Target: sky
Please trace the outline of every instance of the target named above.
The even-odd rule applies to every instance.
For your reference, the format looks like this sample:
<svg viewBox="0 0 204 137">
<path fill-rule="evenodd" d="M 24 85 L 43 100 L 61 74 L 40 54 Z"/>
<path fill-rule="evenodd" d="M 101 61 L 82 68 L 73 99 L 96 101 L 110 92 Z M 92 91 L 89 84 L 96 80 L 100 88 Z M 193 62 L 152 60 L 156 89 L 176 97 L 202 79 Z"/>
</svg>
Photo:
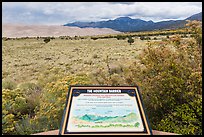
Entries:
<svg viewBox="0 0 204 137">
<path fill-rule="evenodd" d="M 70 23 L 78 21 L 100 21 L 112 19 L 119 17 L 127 16 L 135 19 L 139 18 L 147 21 L 151 20 L 155 22 L 167 20 L 171 20 L 184 19 L 194 14 L 198 13 L 202 11 L 202 2 L 2 2 L 2 23 L 31 24 L 56 25 L 63 25 L 67 23 Z"/>
</svg>

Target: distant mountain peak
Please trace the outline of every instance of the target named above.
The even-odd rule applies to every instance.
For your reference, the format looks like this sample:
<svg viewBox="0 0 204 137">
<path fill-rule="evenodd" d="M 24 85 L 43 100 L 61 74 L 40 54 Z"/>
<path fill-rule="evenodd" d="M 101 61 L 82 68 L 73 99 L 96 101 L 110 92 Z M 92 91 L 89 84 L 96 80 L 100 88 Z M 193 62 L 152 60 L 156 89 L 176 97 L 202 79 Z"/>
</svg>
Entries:
<svg viewBox="0 0 204 137">
<path fill-rule="evenodd" d="M 88 27 L 97 28 L 109 28 L 117 31 L 126 32 L 131 32 L 144 31 L 148 31 L 160 29 L 173 29 L 185 27 L 186 21 L 187 20 L 197 20 L 202 21 L 202 12 L 200 12 L 189 17 L 184 20 L 174 20 L 155 22 L 151 21 L 147 21 L 139 19 L 133 19 L 127 16 L 125 16 L 119 17 L 113 20 L 104 21 L 92 22 L 77 22 L 65 24 L 64 26 L 76 26 L 82 28 Z"/>
<path fill-rule="evenodd" d="M 114 20 L 132 20 L 132 18 L 123 16 L 124 17 L 119 17 Z"/>
</svg>

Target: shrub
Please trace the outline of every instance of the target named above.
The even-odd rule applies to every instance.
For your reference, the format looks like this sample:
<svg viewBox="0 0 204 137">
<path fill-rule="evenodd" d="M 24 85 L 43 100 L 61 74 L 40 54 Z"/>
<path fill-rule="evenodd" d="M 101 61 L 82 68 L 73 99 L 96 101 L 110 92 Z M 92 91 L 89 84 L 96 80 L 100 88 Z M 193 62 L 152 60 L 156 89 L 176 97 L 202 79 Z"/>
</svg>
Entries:
<svg viewBox="0 0 204 137">
<path fill-rule="evenodd" d="M 48 37 L 44 39 L 45 44 L 46 43 L 50 42 L 50 38 Z"/>
<path fill-rule="evenodd" d="M 171 42 L 178 46 L 179 45 L 180 45 L 181 38 L 180 35 L 175 35 L 171 37 L 170 40 L 171 41 L 173 41 Z"/>
<path fill-rule="evenodd" d="M 150 37 L 146 37 L 145 40 L 151 40 L 151 38 Z"/>
<path fill-rule="evenodd" d="M 164 46 L 160 47 L 150 46 L 141 54 L 140 58 L 140 62 L 133 64 L 135 65 L 130 66 L 126 76 L 129 74 L 129 77 L 125 78 L 127 82 L 131 85 L 136 81 L 138 81 L 138 85 L 141 85 L 142 93 L 144 100 L 145 105 L 147 110 L 152 128 L 162 130 L 162 131 L 173 132 L 183 134 L 202 134 L 201 128 L 202 118 L 201 120 L 202 112 L 201 114 L 202 90 L 202 73 L 201 56 L 202 58 L 201 50 L 198 45 L 195 41 L 182 42 L 179 37 L 175 36 L 172 40 L 175 45 L 173 50 L 171 47 Z M 141 68 L 137 66 L 144 66 Z"/>
<path fill-rule="evenodd" d="M 90 78 L 86 75 L 74 75 L 72 76 L 68 76 L 59 80 L 55 82 L 48 83 L 45 88 L 44 92 L 41 97 L 41 105 L 37 108 L 36 109 L 36 115 L 34 119 L 35 124 L 38 125 L 44 125 L 44 126 L 43 130 L 46 131 L 55 129 L 59 129 L 62 116 L 65 105 L 66 97 L 69 85 L 79 85 L 77 84 L 83 85 L 90 84 Z"/>
<path fill-rule="evenodd" d="M 19 87 L 25 95 L 27 97 L 25 97 L 27 101 L 27 105 L 29 108 L 28 110 L 30 115 L 34 115 L 35 114 L 34 111 L 35 107 L 39 106 L 40 105 L 39 102 L 40 104 L 40 99 L 39 97 L 42 91 L 42 87 L 41 87 L 38 85 L 34 83 L 24 83 L 19 86 Z"/>
<path fill-rule="evenodd" d="M 44 125 L 37 125 L 32 121 L 34 120 L 27 115 L 24 115 L 18 123 L 17 122 L 15 126 L 16 132 L 18 135 L 30 135 L 34 133 L 34 132 L 38 132 L 38 133 L 43 131 L 43 129 Z"/>
<path fill-rule="evenodd" d="M 8 89 L 12 90 L 16 88 L 17 86 L 17 85 L 14 81 L 6 79 L 7 80 L 3 80 L 2 83 L 2 88 L 4 89 Z"/>
<path fill-rule="evenodd" d="M 151 40 L 151 38 L 149 36 L 145 37 L 146 36 L 141 36 L 140 39 L 143 40 Z"/>
<path fill-rule="evenodd" d="M 200 48 L 202 44 L 202 23 L 199 21 L 193 20 L 195 21 L 187 21 L 188 23 L 186 25 L 188 29 L 186 30 L 189 30 L 193 33 L 195 33 L 190 36 L 194 38 L 195 38 L 196 41 Z"/>
<path fill-rule="evenodd" d="M 181 35 L 181 38 L 187 38 L 187 36 L 188 35 L 185 34 Z"/>
<path fill-rule="evenodd" d="M 94 53 L 93 58 L 99 58 L 99 57 L 96 53 L 95 55 Z"/>
<path fill-rule="evenodd" d="M 202 100 L 201 99 L 185 104 L 177 106 L 173 112 L 164 116 L 157 128 L 157 130 L 161 130 L 170 132 L 182 134 L 186 135 L 189 134 L 193 135 L 194 134 L 198 135 L 202 135 L 202 129 L 199 127 L 202 127 L 202 122 L 201 124 L 202 118 Z M 171 127 L 170 129 L 168 128 Z"/>
<path fill-rule="evenodd" d="M 133 37 L 128 37 L 128 42 L 131 46 L 132 43 L 134 43 L 134 39 L 131 38 Z"/>
<path fill-rule="evenodd" d="M 93 61 L 90 59 L 88 59 L 84 61 L 84 64 L 91 65 L 93 64 Z"/>
<path fill-rule="evenodd" d="M 145 37 L 144 36 L 140 36 L 140 40 L 145 40 Z"/>
<path fill-rule="evenodd" d="M 74 40 L 79 40 L 81 38 L 78 36 L 74 36 Z"/>
<path fill-rule="evenodd" d="M 36 91 L 37 84 L 31 83 L 25 83 L 19 86 L 23 89 L 18 88 L 14 90 L 3 89 L 2 93 L 2 110 L 3 108 L 2 115 L 2 134 L 31 134 L 44 131 L 55 129 L 59 129 L 63 111 L 65 106 L 66 97 L 69 85 L 74 85 L 81 84 L 83 85 L 90 84 L 90 78 L 86 75 L 72 75 L 58 80 L 54 82 L 47 83 L 43 90 L 43 94 L 34 94 L 37 96 L 33 96 L 28 94 L 32 91 Z M 31 97 L 36 100 L 39 104 L 35 106 L 35 115 L 29 111 L 32 109 L 29 104 Z M 36 98 L 40 98 L 37 101 Z"/>
<path fill-rule="evenodd" d="M 3 37 L 2 36 L 2 40 L 6 41 L 11 40 L 11 38 Z"/>
<path fill-rule="evenodd" d="M 28 114 L 28 109 L 27 102 L 25 96 L 21 90 L 19 89 L 11 90 L 7 89 L 3 89 L 2 92 L 2 127 L 2 134 L 17 134 L 16 128 L 15 127 L 16 125 L 20 120 L 23 116 L 23 115 Z"/>
<path fill-rule="evenodd" d="M 113 73 L 118 73 L 118 74 L 122 72 L 123 72 L 123 68 L 120 66 L 111 65 L 110 68 L 110 75 L 115 74 Z"/>
<path fill-rule="evenodd" d="M 95 40 L 99 39 L 96 37 L 91 37 L 91 39 Z"/>
<path fill-rule="evenodd" d="M 125 40 L 126 38 L 127 37 L 122 35 L 118 35 L 116 36 L 117 40 Z"/>
<path fill-rule="evenodd" d="M 63 40 L 64 38 L 65 40 L 64 36 L 60 36 L 59 38 Z"/>
<path fill-rule="evenodd" d="M 2 71 L 2 79 L 6 78 L 9 74 L 10 73 L 6 71 Z"/>
</svg>

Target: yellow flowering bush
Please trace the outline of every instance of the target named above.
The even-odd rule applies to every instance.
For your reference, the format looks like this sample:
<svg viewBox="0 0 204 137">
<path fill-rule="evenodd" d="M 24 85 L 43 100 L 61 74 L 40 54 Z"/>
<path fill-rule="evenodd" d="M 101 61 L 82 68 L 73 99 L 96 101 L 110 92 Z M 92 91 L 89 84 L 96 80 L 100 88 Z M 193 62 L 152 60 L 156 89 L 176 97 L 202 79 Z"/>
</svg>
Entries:
<svg viewBox="0 0 204 137">
<path fill-rule="evenodd" d="M 54 129 L 59 129 L 63 113 L 64 107 L 65 107 L 66 97 L 68 93 L 68 89 L 69 85 L 83 85 L 90 84 L 90 78 L 86 75 L 71 75 L 56 81 L 57 82 L 53 82 L 46 84 L 44 91 L 41 97 L 40 106 L 36 108 L 36 115 L 34 118 L 34 122 L 38 125 L 43 125 L 45 129 L 41 129 L 42 131 L 46 131 Z"/>
<path fill-rule="evenodd" d="M 3 128 L 2 133 L 5 134 L 16 134 L 15 124 L 20 120 L 17 118 L 24 114 L 28 112 L 26 112 L 27 108 L 27 105 L 25 97 L 23 93 L 20 89 L 11 90 L 7 89 L 3 89 L 2 92 L 2 130 Z"/>
</svg>

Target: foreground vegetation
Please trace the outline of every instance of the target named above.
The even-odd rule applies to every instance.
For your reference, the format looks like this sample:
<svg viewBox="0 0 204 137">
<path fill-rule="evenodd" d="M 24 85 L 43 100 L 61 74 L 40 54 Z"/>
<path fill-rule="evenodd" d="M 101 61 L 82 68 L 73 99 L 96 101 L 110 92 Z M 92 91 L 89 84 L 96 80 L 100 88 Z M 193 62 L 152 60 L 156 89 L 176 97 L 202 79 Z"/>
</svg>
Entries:
<svg viewBox="0 0 204 137">
<path fill-rule="evenodd" d="M 2 65 L 2 130 L 3 134 L 30 134 L 55 129 L 59 129 L 66 98 L 68 86 L 77 84 L 82 85 L 88 85 L 92 84 L 99 85 L 139 85 L 146 110 L 152 129 L 182 134 L 202 134 L 202 51 L 202 32 L 200 22 L 193 21 L 188 24 L 188 29 L 184 30 L 174 30 L 173 33 L 169 31 L 161 32 L 156 32 L 132 33 L 128 34 L 91 37 L 74 37 L 46 38 L 22 38 L 13 39 L 3 38 Z M 128 43 L 128 39 L 133 39 L 133 42 Z"/>
</svg>

